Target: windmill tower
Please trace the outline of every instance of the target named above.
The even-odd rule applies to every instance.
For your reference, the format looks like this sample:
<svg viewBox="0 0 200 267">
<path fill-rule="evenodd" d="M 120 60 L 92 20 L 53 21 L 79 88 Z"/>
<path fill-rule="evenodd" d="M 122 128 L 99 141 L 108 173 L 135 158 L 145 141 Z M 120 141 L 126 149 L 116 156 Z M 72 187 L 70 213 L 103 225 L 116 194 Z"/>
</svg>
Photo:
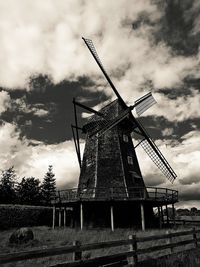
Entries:
<svg viewBox="0 0 200 267">
<path fill-rule="evenodd" d="M 142 147 L 156 165 L 172 183 L 177 176 L 139 120 L 133 116 L 132 111 L 134 108 L 138 117 L 156 102 L 150 92 L 136 101 L 129 107 L 122 98 L 104 68 L 99 58 L 95 48 L 91 40 L 83 38 L 84 41 L 114 92 L 117 98 L 112 102 L 97 111 L 78 102 L 73 99 L 75 119 L 75 124 L 72 128 L 75 146 L 80 167 L 80 174 L 78 187 L 74 195 L 66 200 L 66 192 L 62 192 L 61 202 L 73 206 L 74 212 L 74 221 L 80 223 L 81 228 L 83 228 L 83 218 L 86 226 L 106 226 L 111 223 L 111 228 L 114 229 L 114 225 L 118 227 L 133 226 L 142 225 L 143 230 L 147 226 L 156 226 L 156 219 L 153 212 L 153 207 L 158 207 L 159 218 L 161 224 L 162 210 L 163 205 L 172 204 L 173 208 L 174 203 L 178 201 L 178 192 L 174 190 L 164 189 L 154 188 L 146 188 L 139 165 L 135 149 L 140 144 Z M 92 113 L 92 115 L 83 127 L 79 127 L 77 119 L 77 108 L 82 108 Z M 79 139 L 79 130 L 86 134 L 86 141 L 83 156 L 81 158 Z M 132 139 L 132 133 L 140 137 L 140 141 L 134 146 Z M 70 195 L 68 190 L 68 196 Z"/>
</svg>

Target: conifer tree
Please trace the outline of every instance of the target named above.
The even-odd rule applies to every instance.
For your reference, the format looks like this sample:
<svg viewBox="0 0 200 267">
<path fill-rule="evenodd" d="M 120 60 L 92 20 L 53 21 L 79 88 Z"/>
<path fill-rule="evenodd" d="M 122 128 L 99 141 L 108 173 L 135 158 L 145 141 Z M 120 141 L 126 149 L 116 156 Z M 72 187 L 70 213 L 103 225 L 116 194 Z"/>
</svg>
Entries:
<svg viewBox="0 0 200 267">
<path fill-rule="evenodd" d="M 52 165 L 49 165 L 47 173 L 46 173 L 44 178 L 43 181 L 41 188 L 42 198 L 45 204 L 51 204 L 51 200 L 55 197 L 56 193 L 56 183 L 55 174 L 53 173 L 53 169 Z"/>
<path fill-rule="evenodd" d="M 29 177 L 31 178 L 22 178 L 21 182 L 18 184 L 17 189 L 18 196 L 18 200 L 20 203 L 21 204 L 27 204 L 36 205 L 40 204 L 41 199 L 40 186 L 40 181 L 37 179 L 33 177 Z"/>
<path fill-rule="evenodd" d="M 16 174 L 14 168 L 14 166 L 13 166 L 8 169 L 3 171 L 2 172 L 0 180 L 0 202 L 3 203 L 9 204 L 10 203 L 14 203 L 16 199 L 16 193 L 15 189 L 16 179 Z"/>
</svg>

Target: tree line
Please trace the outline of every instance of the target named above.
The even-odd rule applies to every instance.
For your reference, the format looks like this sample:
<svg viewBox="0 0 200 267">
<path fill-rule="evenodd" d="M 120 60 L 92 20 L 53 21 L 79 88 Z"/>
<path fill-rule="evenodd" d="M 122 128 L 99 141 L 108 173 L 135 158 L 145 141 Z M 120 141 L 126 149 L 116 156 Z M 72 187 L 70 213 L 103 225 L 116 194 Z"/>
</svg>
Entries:
<svg viewBox="0 0 200 267">
<path fill-rule="evenodd" d="M 53 173 L 53 169 L 52 165 L 49 165 L 48 169 L 41 183 L 38 178 L 32 177 L 27 178 L 23 177 L 20 182 L 17 182 L 16 173 L 14 166 L 2 171 L 0 178 L 0 204 L 11 204 L 44 205 L 51 205 L 51 200 L 55 197 L 56 193 L 56 183 L 55 174 Z"/>
</svg>

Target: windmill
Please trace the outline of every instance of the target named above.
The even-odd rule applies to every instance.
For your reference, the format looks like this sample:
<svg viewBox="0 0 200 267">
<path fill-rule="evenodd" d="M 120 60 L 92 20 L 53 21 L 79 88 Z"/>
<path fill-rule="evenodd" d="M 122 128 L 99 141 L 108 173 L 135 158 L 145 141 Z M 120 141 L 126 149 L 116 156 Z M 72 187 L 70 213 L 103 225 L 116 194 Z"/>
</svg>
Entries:
<svg viewBox="0 0 200 267">
<path fill-rule="evenodd" d="M 153 206 L 162 207 L 162 205 L 173 204 L 178 200 L 177 191 L 170 190 L 170 196 L 166 188 L 166 194 L 160 193 L 157 187 L 153 193 L 153 199 L 151 190 L 149 191 L 145 185 L 139 165 L 137 156 L 135 150 L 139 144 L 155 164 L 166 177 L 173 183 L 177 176 L 172 168 L 152 139 L 145 128 L 138 119 L 132 114 L 132 110 L 136 111 L 138 117 L 156 103 L 151 92 L 136 100 L 133 105 L 128 106 L 123 99 L 114 85 L 106 71 L 97 53 L 92 41 L 89 39 L 82 38 L 116 96 L 116 99 L 98 111 L 83 104 L 73 99 L 75 119 L 75 125 L 72 125 L 72 129 L 76 151 L 80 168 L 80 175 L 76 197 L 82 206 L 82 201 L 86 200 L 85 211 L 88 221 L 94 220 L 95 212 L 98 206 L 98 217 L 102 217 L 105 211 L 106 207 L 110 205 L 111 201 L 118 201 L 118 206 L 115 212 L 115 217 L 118 217 L 118 221 L 122 220 L 123 216 L 128 221 L 137 220 L 141 211 L 142 221 L 144 225 L 144 217 L 153 218 Z M 78 125 L 77 112 L 77 108 L 81 108 L 93 114 L 82 128 Z M 79 133 L 80 129 L 86 136 L 86 142 L 83 157 L 81 157 L 79 138 Z M 133 133 L 139 136 L 140 140 L 136 146 L 133 145 L 132 137 Z M 111 222 L 113 218 L 113 203 L 111 206 Z M 130 216 L 131 210 L 134 210 L 134 215 Z M 80 208 L 82 215 L 83 213 L 82 208 Z"/>
<path fill-rule="evenodd" d="M 128 184 L 132 187 L 137 185 L 144 186 L 144 184 L 135 151 L 135 148 L 139 145 L 143 148 L 150 158 L 167 178 L 173 183 L 177 175 L 175 173 L 155 143 L 147 132 L 145 128 L 138 119 L 134 117 L 131 111 L 134 109 L 139 116 L 154 104 L 156 103 L 151 93 L 149 93 L 137 100 L 133 105 L 129 106 L 124 101 L 108 75 L 100 60 L 95 48 L 91 40 L 83 38 L 84 41 L 114 92 L 117 98 L 117 99 L 99 111 L 89 108 L 82 104 L 74 100 L 75 116 L 75 120 L 76 124 L 75 128 L 77 134 L 75 139 L 76 149 L 81 169 L 81 173 L 79 182 L 79 186 L 86 189 L 90 186 L 95 187 L 99 184 L 103 186 L 100 180 L 101 179 L 101 170 L 104 174 L 103 168 L 106 167 L 101 165 L 97 158 L 92 159 L 93 156 L 96 157 L 97 151 L 92 151 L 92 147 L 97 149 L 97 143 L 103 145 L 103 153 L 110 149 L 105 145 L 109 146 L 108 142 L 106 143 L 104 139 L 108 138 L 110 132 L 113 138 L 111 143 L 113 147 L 116 131 L 118 136 L 121 147 L 114 148 L 120 150 L 119 155 L 124 159 L 128 161 L 128 166 L 124 172 L 124 176 L 123 178 L 125 186 L 125 190 L 128 194 Z M 76 105 L 94 114 L 92 118 L 90 118 L 87 124 L 82 129 L 87 136 L 85 151 L 82 162 L 81 163 L 80 148 L 78 134 L 78 129 L 80 129 L 77 124 Z M 89 172 L 91 172 L 92 164 L 92 160 L 97 166 L 99 162 L 97 177 L 98 181 L 94 181 L 94 173 L 92 172 L 93 177 L 90 177 Z M 140 141 L 134 148 L 132 141 L 131 134 L 135 134 L 134 133 L 141 137 Z M 115 173 L 110 165 L 109 159 L 107 159 L 108 167 L 110 167 L 111 171 Z M 127 165 L 123 161 L 120 165 Z M 116 184 L 116 178 L 112 183 Z M 114 160 L 111 155 L 110 161 Z M 75 133 L 73 131 L 74 136 L 75 138 Z"/>
</svg>

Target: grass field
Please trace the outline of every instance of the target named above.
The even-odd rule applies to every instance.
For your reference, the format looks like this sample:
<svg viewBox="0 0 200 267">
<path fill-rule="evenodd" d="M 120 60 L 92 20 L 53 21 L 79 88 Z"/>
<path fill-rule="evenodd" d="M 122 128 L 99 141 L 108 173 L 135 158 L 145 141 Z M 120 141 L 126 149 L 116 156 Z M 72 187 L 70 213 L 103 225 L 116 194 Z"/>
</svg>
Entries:
<svg viewBox="0 0 200 267">
<path fill-rule="evenodd" d="M 92 230 L 76 231 L 75 229 L 63 228 L 53 230 L 47 227 L 32 227 L 34 234 L 34 240 L 26 244 L 20 245 L 9 245 L 8 241 L 10 236 L 14 229 L 10 230 L 0 231 L 0 250 L 2 254 L 6 253 L 24 251 L 45 248 L 55 247 L 67 245 L 72 245 L 74 240 L 78 240 L 83 243 L 92 243 L 102 241 L 111 240 L 128 239 L 129 234 L 137 234 L 137 236 L 146 236 L 159 234 L 166 233 L 166 230 L 153 230 L 144 232 L 140 231 L 136 232 L 130 229 L 116 229 L 115 232 L 111 232 L 109 229 L 105 230 Z M 59 262 L 68 261 L 72 261 L 72 255 L 63 255 L 55 256 L 48 258 L 42 258 L 15 263 L 5 264 L 1 266 L 17 266 L 15 267 L 22 266 L 38 266 L 36 267 L 45 266 L 49 266 Z M 127 246 L 123 247 L 119 247 L 107 249 L 99 251 L 85 252 L 83 256 L 86 258 L 120 252 L 129 250 Z M 159 240 L 154 242 L 148 243 L 142 243 L 139 248 L 141 247 L 150 246 L 168 242 L 165 240 Z M 162 256 L 163 252 L 158 252 L 156 256 Z M 177 252 L 183 250 L 183 248 L 177 248 Z M 148 255 L 149 259 L 155 255 Z M 174 263 L 170 266 L 177 267 Z M 174 232 L 176 230 L 169 230 L 170 232 Z M 190 265 L 190 267 L 196 266 L 194 265 Z M 181 227 L 179 231 L 183 230 Z M 183 265 L 176 265 L 179 266 L 185 266 Z M 167 251 L 164 253 L 167 254 Z"/>
</svg>

